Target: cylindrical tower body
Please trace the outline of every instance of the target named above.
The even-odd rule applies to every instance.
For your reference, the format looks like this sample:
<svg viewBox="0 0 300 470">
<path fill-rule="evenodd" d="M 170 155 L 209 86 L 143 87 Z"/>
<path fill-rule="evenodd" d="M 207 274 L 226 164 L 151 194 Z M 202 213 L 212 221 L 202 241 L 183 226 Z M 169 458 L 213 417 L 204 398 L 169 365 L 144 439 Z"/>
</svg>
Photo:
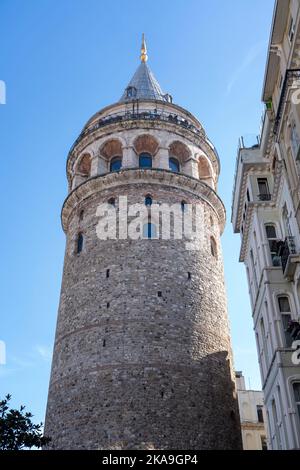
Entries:
<svg viewBox="0 0 300 470">
<path fill-rule="evenodd" d="M 232 363 L 220 238 L 225 222 L 225 210 L 215 191 L 219 172 L 218 157 L 199 122 L 187 111 L 167 101 L 164 94 L 164 99 L 128 98 L 97 113 L 87 124 L 69 154 L 67 168 L 70 192 L 62 208 L 62 223 L 67 239 L 61 294 L 46 417 L 45 434 L 53 438 L 48 448 L 63 449 L 239 449 L 241 445 L 240 431 Z M 99 205 L 108 202 L 119 210 L 120 196 L 126 197 L 128 205 L 149 203 L 150 196 L 153 204 L 179 204 L 184 213 L 186 204 L 196 204 L 202 211 L 201 237 L 196 248 L 190 250 L 185 239 L 150 238 L 158 234 L 161 220 L 152 217 L 150 231 L 145 233 L 138 241 L 128 237 L 104 240 L 98 238 Z"/>
</svg>

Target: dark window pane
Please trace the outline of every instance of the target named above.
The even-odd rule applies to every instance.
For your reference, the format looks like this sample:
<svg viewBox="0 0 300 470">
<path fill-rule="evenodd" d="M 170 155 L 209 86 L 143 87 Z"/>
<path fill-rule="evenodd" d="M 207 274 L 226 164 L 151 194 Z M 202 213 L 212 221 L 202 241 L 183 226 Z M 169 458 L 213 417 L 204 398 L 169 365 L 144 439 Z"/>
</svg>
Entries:
<svg viewBox="0 0 300 470">
<path fill-rule="evenodd" d="M 126 94 L 127 98 L 132 98 L 136 96 L 136 91 L 137 91 L 135 87 L 134 87 L 131 86 L 126 89 Z"/>
<path fill-rule="evenodd" d="M 146 153 L 141 153 L 139 157 L 139 167 L 142 168 L 152 168 L 152 157 L 150 154 Z"/>
<path fill-rule="evenodd" d="M 296 403 L 299 403 L 300 405 L 300 382 L 295 382 L 293 385 L 295 399 Z"/>
<path fill-rule="evenodd" d="M 285 338 L 285 347 L 290 348 L 294 340 L 293 339 L 290 332 L 288 330 L 291 320 L 291 315 L 289 314 L 283 314 L 282 317 L 282 324 L 284 332 Z"/>
<path fill-rule="evenodd" d="M 79 234 L 77 240 L 77 253 L 80 253 L 82 251 L 83 245 L 83 235 L 81 234 Z"/>
<path fill-rule="evenodd" d="M 276 233 L 276 229 L 274 225 L 267 225 L 265 226 L 266 230 L 267 238 L 270 239 L 276 239 L 277 237 Z"/>
<path fill-rule="evenodd" d="M 118 157 L 111 159 L 110 167 L 110 171 L 119 171 L 121 169 L 122 165 L 122 159 Z"/>
<path fill-rule="evenodd" d="M 171 171 L 178 172 L 180 171 L 180 168 L 178 160 L 174 158 L 169 158 L 169 168 Z"/>
<path fill-rule="evenodd" d="M 261 436 L 261 442 L 262 450 L 268 450 L 267 445 L 267 440 L 265 436 Z"/>
<path fill-rule="evenodd" d="M 145 199 L 145 205 L 148 206 L 152 205 L 152 200 L 151 196 L 146 196 Z"/>
<path fill-rule="evenodd" d="M 108 204 L 110 204 L 110 205 L 115 207 L 115 198 L 111 198 L 108 200 Z"/>
<path fill-rule="evenodd" d="M 263 413 L 263 407 L 261 405 L 257 405 L 257 414 L 258 422 L 262 423 L 264 422 Z"/>
<path fill-rule="evenodd" d="M 269 194 L 268 183 L 266 178 L 258 178 L 257 182 L 258 182 L 259 193 L 260 195 L 264 195 Z"/>
<path fill-rule="evenodd" d="M 278 300 L 280 312 L 289 312 L 291 311 L 290 308 L 289 300 L 287 296 L 281 296 L 277 298 L 279 299 Z"/>
</svg>

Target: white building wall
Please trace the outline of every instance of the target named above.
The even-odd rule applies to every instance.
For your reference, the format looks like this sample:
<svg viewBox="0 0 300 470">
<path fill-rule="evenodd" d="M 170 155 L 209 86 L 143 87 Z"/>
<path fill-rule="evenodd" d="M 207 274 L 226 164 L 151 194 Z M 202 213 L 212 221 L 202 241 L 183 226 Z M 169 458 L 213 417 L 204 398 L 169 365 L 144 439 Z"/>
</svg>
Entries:
<svg viewBox="0 0 300 470">
<path fill-rule="evenodd" d="M 277 0 L 268 56 L 263 94 L 263 99 L 268 106 L 260 141 L 262 145 L 239 149 L 232 209 L 232 220 L 234 231 L 241 233 L 241 248 L 240 261 L 244 261 L 247 271 L 254 326 L 267 418 L 269 425 L 269 446 L 273 449 L 300 449 L 300 409 L 297 405 L 294 384 L 300 381 L 300 364 L 295 363 L 292 355 L 295 351 L 287 335 L 287 325 L 289 320 L 300 326 L 300 112 L 300 2 L 296 0 Z M 273 224 L 276 230 L 276 236 L 271 250 L 266 231 L 266 224 Z M 261 188 L 257 182 L 265 177 L 270 195 L 259 196 Z M 278 298 L 283 296 L 287 297 L 290 311 L 281 311 Z M 289 247 L 288 256 L 284 260 L 284 252 L 278 248 L 280 244 Z"/>
</svg>

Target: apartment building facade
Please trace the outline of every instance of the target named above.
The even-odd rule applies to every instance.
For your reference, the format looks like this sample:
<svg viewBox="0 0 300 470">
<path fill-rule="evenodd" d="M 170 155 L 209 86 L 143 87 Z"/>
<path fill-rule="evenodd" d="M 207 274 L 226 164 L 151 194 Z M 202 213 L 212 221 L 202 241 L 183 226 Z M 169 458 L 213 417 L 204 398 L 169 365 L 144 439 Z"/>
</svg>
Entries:
<svg viewBox="0 0 300 470">
<path fill-rule="evenodd" d="M 266 107 L 261 134 L 256 140 L 250 143 L 241 137 L 238 150 L 232 209 L 232 221 L 234 232 L 241 235 L 240 260 L 246 267 L 253 318 L 269 433 L 269 449 L 300 449 L 300 349 L 296 350 L 300 343 L 300 0 L 276 0 L 268 53 L 262 99 Z"/>
</svg>

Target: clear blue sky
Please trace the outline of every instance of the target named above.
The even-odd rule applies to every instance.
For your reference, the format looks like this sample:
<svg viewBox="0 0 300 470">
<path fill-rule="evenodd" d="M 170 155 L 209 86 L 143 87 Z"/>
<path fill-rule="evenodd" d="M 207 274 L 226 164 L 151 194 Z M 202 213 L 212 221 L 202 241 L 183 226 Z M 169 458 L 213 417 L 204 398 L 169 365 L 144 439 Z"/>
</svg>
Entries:
<svg viewBox="0 0 300 470">
<path fill-rule="evenodd" d="M 0 107 L 1 203 L 1 310 L 0 337 L 7 344 L 7 366 L 0 366 L 0 397 L 9 392 L 13 394 L 15 406 L 24 402 L 39 421 L 44 418 L 63 262 L 65 239 L 60 223 L 60 210 L 67 192 L 65 164 L 68 151 L 87 120 L 99 109 L 118 100 L 139 63 L 139 50 L 142 31 L 146 34 L 149 53 L 149 64 L 164 90 L 172 94 L 175 102 L 191 111 L 199 118 L 219 152 L 222 168 L 219 184 L 219 193 L 227 207 L 227 226 L 223 239 L 225 270 L 236 369 L 244 371 L 247 381 L 250 376 L 252 388 L 260 387 L 260 381 L 244 265 L 238 263 L 240 240 L 233 232 L 230 222 L 231 198 L 238 136 L 245 134 L 258 133 L 262 108 L 261 93 L 273 7 L 273 0 L 105 0 L 0 0 L 1 31 L 0 78 L 7 83 L 7 104 Z"/>
</svg>

